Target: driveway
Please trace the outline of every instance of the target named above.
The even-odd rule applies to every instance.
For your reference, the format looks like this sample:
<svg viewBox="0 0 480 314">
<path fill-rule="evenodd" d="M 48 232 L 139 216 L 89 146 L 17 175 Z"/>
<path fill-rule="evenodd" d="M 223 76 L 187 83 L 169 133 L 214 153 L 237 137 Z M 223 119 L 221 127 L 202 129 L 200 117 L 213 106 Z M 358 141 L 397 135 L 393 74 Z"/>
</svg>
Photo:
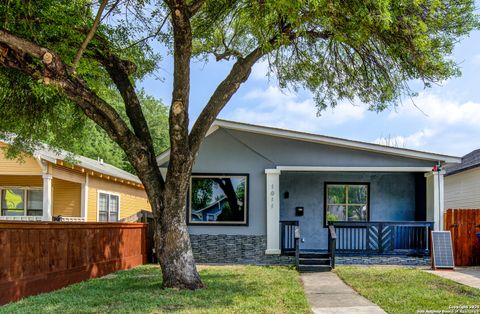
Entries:
<svg viewBox="0 0 480 314">
<path fill-rule="evenodd" d="M 363 297 L 346 284 L 333 272 L 314 272 L 312 273 L 301 273 L 301 278 L 307 298 L 314 314 L 332 314 L 336 313 L 367 314 L 386 314 L 381 308 Z"/>
<path fill-rule="evenodd" d="M 480 289 L 480 266 L 476 266 L 472 267 L 457 267 L 454 271 L 450 270 L 435 270 L 437 271 L 430 270 L 426 270 L 426 271 L 445 278 L 449 279 L 468 286 Z"/>
</svg>

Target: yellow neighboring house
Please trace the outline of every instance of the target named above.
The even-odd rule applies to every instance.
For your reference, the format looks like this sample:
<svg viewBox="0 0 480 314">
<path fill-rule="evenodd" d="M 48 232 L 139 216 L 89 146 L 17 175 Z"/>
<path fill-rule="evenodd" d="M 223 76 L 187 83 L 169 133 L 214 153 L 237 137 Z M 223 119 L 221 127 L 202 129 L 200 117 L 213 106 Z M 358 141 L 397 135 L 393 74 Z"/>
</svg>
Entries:
<svg viewBox="0 0 480 314">
<path fill-rule="evenodd" d="M 132 215 L 142 210 L 152 211 L 144 189 L 138 177 L 106 163 L 81 156 L 74 156 L 75 164 L 73 165 L 65 161 L 72 154 L 62 151 L 58 152 L 46 149 L 39 149 L 31 156 L 25 156 L 20 160 L 5 159 L 5 149 L 9 145 L 0 141 L 0 185 L 1 205 L 0 220 L 20 220 L 51 221 L 53 216 L 62 216 L 62 221 L 115 222 Z"/>
</svg>

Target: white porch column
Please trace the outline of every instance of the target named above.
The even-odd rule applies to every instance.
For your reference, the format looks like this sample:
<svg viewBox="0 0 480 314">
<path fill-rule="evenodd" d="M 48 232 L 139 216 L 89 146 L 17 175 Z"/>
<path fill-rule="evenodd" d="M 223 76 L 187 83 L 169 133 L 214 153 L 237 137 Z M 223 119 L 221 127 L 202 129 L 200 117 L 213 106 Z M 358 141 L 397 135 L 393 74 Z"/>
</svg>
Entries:
<svg viewBox="0 0 480 314">
<path fill-rule="evenodd" d="M 280 245 L 280 217 L 279 194 L 279 180 L 280 170 L 274 169 L 265 169 L 266 177 L 266 220 L 267 244 L 267 248 L 264 254 L 281 254 Z"/>
<path fill-rule="evenodd" d="M 425 174 L 427 181 L 427 219 L 429 220 L 433 219 L 434 223 L 434 230 L 443 230 L 444 200 L 444 177 L 445 171 L 441 171 L 437 172 L 436 171 Z"/>
<path fill-rule="evenodd" d="M 52 219 L 52 175 L 50 174 L 44 174 L 42 175 L 43 179 L 43 220 L 47 221 L 51 221 Z"/>
<path fill-rule="evenodd" d="M 89 176 L 87 173 L 85 176 L 85 184 L 84 182 L 81 186 L 81 217 L 84 218 L 85 223 L 88 219 L 88 188 Z"/>
</svg>

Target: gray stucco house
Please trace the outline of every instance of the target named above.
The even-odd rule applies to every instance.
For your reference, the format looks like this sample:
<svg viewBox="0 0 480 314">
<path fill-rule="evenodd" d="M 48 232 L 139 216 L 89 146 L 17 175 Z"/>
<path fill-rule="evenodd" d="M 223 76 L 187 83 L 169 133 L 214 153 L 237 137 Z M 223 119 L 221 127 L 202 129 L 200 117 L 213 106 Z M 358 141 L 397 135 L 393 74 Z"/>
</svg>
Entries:
<svg viewBox="0 0 480 314">
<path fill-rule="evenodd" d="M 334 226 L 337 238 L 336 245 L 337 254 L 357 256 L 395 254 L 428 254 L 428 236 L 431 229 L 441 229 L 443 213 L 443 167 L 448 164 L 461 163 L 461 158 L 437 154 L 268 127 L 216 119 L 205 139 L 194 165 L 186 217 L 196 258 L 199 262 L 244 262 L 279 263 L 291 261 L 291 255 L 295 248 L 294 231 L 298 227 L 300 233 L 299 250 L 303 252 L 320 252 L 329 250 L 329 224 Z M 168 150 L 158 157 L 161 172 L 165 174 L 169 156 Z"/>
</svg>

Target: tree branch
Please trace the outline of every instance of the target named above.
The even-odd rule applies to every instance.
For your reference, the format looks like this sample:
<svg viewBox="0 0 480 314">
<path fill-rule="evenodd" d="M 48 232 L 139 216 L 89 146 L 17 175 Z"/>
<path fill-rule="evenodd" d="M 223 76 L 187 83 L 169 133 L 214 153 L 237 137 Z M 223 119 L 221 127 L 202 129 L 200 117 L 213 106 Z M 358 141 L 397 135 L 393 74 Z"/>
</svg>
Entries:
<svg viewBox="0 0 480 314">
<path fill-rule="evenodd" d="M 189 135 L 190 149 L 193 157 L 197 153 L 201 143 L 211 125 L 224 107 L 233 95 L 239 88 L 241 84 L 247 80 L 253 66 L 265 53 L 263 47 L 258 47 L 244 58 L 239 57 L 228 75 L 218 86 L 197 119 Z M 283 27 L 280 34 L 269 40 L 270 45 L 278 44 L 279 39 L 283 36 L 287 36 L 290 43 L 296 39 L 303 36 L 307 36 L 312 39 L 327 39 L 333 35 L 329 32 L 321 32 L 312 30 L 308 31 L 303 35 L 296 33 L 289 27 Z"/>
<path fill-rule="evenodd" d="M 92 27 L 88 33 L 86 37 L 82 43 L 75 56 L 72 63 L 72 67 L 75 69 L 77 66 L 83 54 L 89 43 L 92 39 L 99 25 L 101 20 L 101 16 L 107 4 L 108 0 L 102 0 L 102 2 L 98 10 L 93 24 Z"/>
<path fill-rule="evenodd" d="M 133 47 L 149 39 L 157 37 L 160 33 L 163 27 L 168 19 L 170 15 L 170 13 L 168 13 L 163 20 L 161 24 L 155 32 L 147 36 L 136 41 L 123 49 L 128 49 Z"/>
<path fill-rule="evenodd" d="M 136 67 L 131 63 L 121 59 L 117 56 L 109 52 L 105 52 L 103 53 L 97 53 L 97 58 L 105 68 L 121 95 L 124 102 L 127 115 L 136 136 L 150 145 L 152 145 L 152 141 L 151 136 L 146 119 L 145 118 L 141 109 L 141 104 L 138 98 L 135 90 L 128 76 L 133 73 Z"/>
<path fill-rule="evenodd" d="M 197 0 L 193 2 L 189 7 L 190 16 L 194 16 L 200 9 L 206 1 L 207 0 Z"/>
<path fill-rule="evenodd" d="M 203 139 L 209 128 L 223 108 L 239 88 L 241 84 L 247 80 L 251 72 L 252 67 L 264 54 L 262 47 L 258 47 L 244 58 L 239 58 L 232 68 L 230 72 L 227 76 L 218 86 L 197 119 L 189 135 L 190 149 L 193 157 L 196 154 Z"/>
<path fill-rule="evenodd" d="M 81 78 L 75 75 L 73 69 L 64 63 L 57 54 L 32 42 L 16 36 L 0 28 L 0 49 L 2 53 L 0 59 L 0 65 L 7 68 L 15 69 L 44 84 L 54 86 L 64 93 L 68 99 L 72 100 L 88 117 L 104 129 L 112 140 L 116 142 L 125 152 L 132 165 L 137 171 L 148 175 L 147 178 L 159 174 L 158 167 L 148 167 L 149 149 L 130 129 L 120 116 L 117 111 L 92 91 Z M 158 188 L 163 190 L 163 181 L 160 175 Z M 147 179 L 144 175 L 143 180 Z"/>
<path fill-rule="evenodd" d="M 170 0 L 169 4 L 171 12 L 174 42 L 173 41 L 174 59 L 173 84 L 172 101 L 169 114 L 170 145 L 171 155 L 169 169 L 177 169 L 177 174 L 189 173 L 192 164 L 189 151 L 188 138 L 188 132 L 189 120 L 188 113 L 190 90 L 190 64 L 192 52 L 192 31 L 190 22 L 188 9 L 184 2 L 179 0 Z M 170 179 L 175 180 L 176 178 L 169 177 Z"/>
</svg>

